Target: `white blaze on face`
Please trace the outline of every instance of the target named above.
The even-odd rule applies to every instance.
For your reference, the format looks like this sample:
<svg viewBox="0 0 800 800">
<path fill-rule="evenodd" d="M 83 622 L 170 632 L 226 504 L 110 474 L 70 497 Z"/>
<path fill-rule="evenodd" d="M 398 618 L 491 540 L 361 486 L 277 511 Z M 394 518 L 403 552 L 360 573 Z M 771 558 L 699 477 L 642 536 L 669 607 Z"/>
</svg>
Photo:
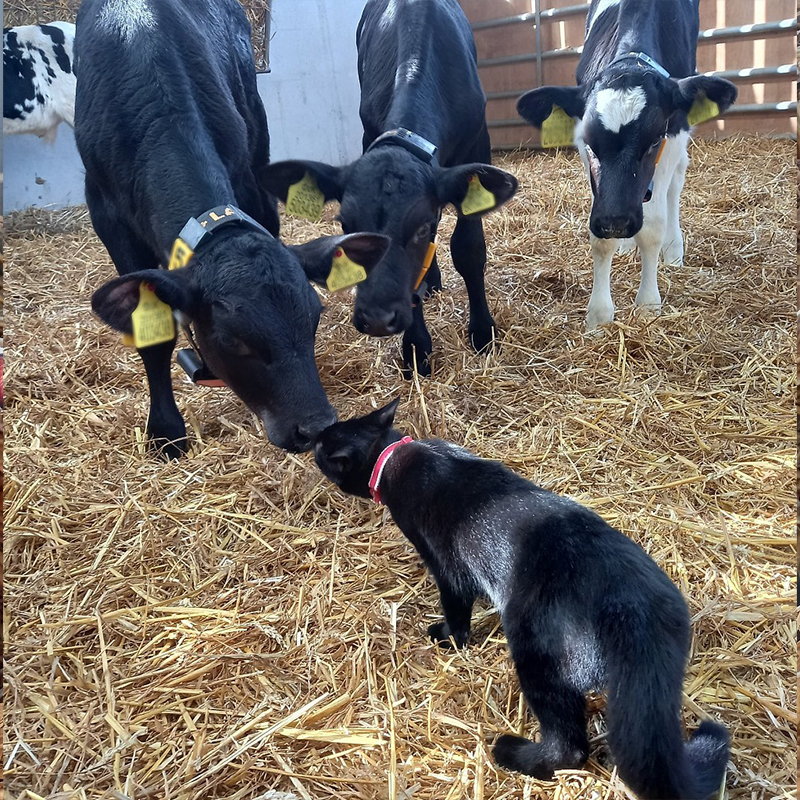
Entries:
<svg viewBox="0 0 800 800">
<path fill-rule="evenodd" d="M 155 17 L 146 0 L 109 0 L 100 13 L 99 22 L 101 26 L 116 33 L 126 42 L 142 29 L 155 27 Z"/>
<path fill-rule="evenodd" d="M 626 89 L 601 89 L 596 96 L 595 107 L 602 125 L 608 130 L 614 133 L 618 133 L 623 125 L 630 124 L 640 117 L 646 105 L 646 96 L 643 88 L 638 86 Z"/>
</svg>

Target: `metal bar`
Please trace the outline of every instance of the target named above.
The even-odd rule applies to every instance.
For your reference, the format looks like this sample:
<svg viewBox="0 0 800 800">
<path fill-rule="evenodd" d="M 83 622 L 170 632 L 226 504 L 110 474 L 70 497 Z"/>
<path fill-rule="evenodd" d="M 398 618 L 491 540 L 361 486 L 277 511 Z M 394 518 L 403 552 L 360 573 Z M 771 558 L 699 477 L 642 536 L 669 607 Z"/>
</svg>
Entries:
<svg viewBox="0 0 800 800">
<path fill-rule="evenodd" d="M 473 31 L 531 22 L 535 19 L 535 13 L 524 13 L 524 14 L 473 23 L 471 27 Z M 559 8 L 548 9 L 541 12 L 541 18 L 545 21 L 549 21 L 577 15 L 587 13 L 590 7 L 589 3 L 576 4 L 576 5 Z"/>
<path fill-rule="evenodd" d="M 534 53 L 477 60 L 477 67 L 489 67 L 533 61 L 540 57 L 543 60 L 580 55 L 583 49 L 583 45 L 577 47 L 573 47 L 547 51 L 542 52 L 541 55 Z"/>
<path fill-rule="evenodd" d="M 536 61 L 537 67 L 537 86 L 543 86 L 543 74 L 541 52 L 542 54 L 541 23 L 541 0 L 535 0 L 535 44 L 537 57 Z"/>
<path fill-rule="evenodd" d="M 768 35 L 784 35 L 796 31 L 797 21 L 794 17 L 775 22 L 752 24 L 733 27 L 709 29 L 700 32 L 697 43 L 744 38 L 760 39 Z M 564 57 L 579 55 L 583 49 L 582 45 L 578 47 L 546 51 L 540 54 L 534 53 L 478 60 L 478 67 L 497 66 L 531 61 L 539 58 L 544 59 Z"/>
<path fill-rule="evenodd" d="M 797 110 L 797 103 L 793 101 L 785 101 L 776 103 L 735 105 L 719 116 L 719 120 L 731 116 L 753 114 L 795 114 Z M 509 127 L 526 126 L 529 124 L 521 119 L 494 120 L 486 122 L 488 127 Z"/>
<path fill-rule="evenodd" d="M 785 76 L 796 76 L 798 72 L 797 64 L 786 64 L 776 67 L 750 68 L 736 70 L 713 71 L 701 73 L 706 76 L 710 76 L 719 77 L 734 81 L 739 80 L 747 80 L 759 78 L 769 79 L 770 78 L 781 78 Z"/>
<path fill-rule="evenodd" d="M 765 35 L 789 33 L 797 28 L 797 18 L 789 18 L 775 22 L 757 23 L 730 27 L 707 29 L 699 32 L 698 42 L 704 41 L 746 37 L 759 38 L 759 34 Z"/>
<path fill-rule="evenodd" d="M 761 104 L 752 104 L 734 105 L 721 115 L 720 118 L 725 118 L 729 116 L 752 114 L 796 114 L 797 110 L 797 103 L 793 101 L 784 101 L 784 102 Z"/>
<path fill-rule="evenodd" d="M 767 80 L 774 78 L 783 78 L 789 76 L 797 76 L 798 69 L 796 64 L 787 64 L 776 67 L 752 68 L 737 70 L 711 71 L 701 74 L 708 76 L 721 77 L 731 81 L 759 79 Z M 490 92 L 486 94 L 487 100 L 496 100 L 517 98 L 533 86 L 524 89 Z"/>
</svg>

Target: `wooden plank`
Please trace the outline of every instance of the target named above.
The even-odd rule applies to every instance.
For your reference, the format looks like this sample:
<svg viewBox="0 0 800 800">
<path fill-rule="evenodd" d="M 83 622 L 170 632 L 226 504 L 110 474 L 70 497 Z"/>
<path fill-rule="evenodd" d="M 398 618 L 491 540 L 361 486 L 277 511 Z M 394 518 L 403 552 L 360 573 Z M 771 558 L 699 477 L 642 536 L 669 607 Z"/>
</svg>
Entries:
<svg viewBox="0 0 800 800">
<path fill-rule="evenodd" d="M 721 43 L 701 42 L 698 47 L 698 70 L 702 72 L 726 69 L 742 69 L 791 63 L 796 60 L 796 39 L 791 31 L 788 35 L 763 38 L 754 37 Z M 796 14 L 795 0 L 704 0 L 700 5 L 700 24 L 702 29 L 781 20 Z M 475 37 L 480 59 L 535 52 L 535 30 L 531 22 L 476 31 Z M 726 136 L 737 133 L 784 134 L 797 132 L 797 118 L 789 115 L 764 114 L 713 121 L 696 128 L 696 135 L 710 137 Z M 537 65 L 533 60 L 522 63 L 481 68 L 480 72 L 485 91 L 526 91 L 537 86 Z M 796 83 L 791 75 L 780 79 L 736 81 L 740 91 L 739 103 L 771 103 L 796 100 Z M 543 51 L 577 46 L 582 43 L 585 24 L 583 14 L 556 21 L 544 20 L 541 34 Z M 481 21 L 531 12 L 532 0 L 459 0 L 471 21 Z M 542 63 L 543 84 L 551 85 L 574 85 L 578 57 L 546 59 Z M 493 146 L 538 142 L 538 133 L 526 126 L 490 129 Z M 487 119 L 516 119 L 515 99 L 490 100 L 487 105 Z M 574 5 L 576 0 L 542 0 L 542 10 Z"/>
</svg>

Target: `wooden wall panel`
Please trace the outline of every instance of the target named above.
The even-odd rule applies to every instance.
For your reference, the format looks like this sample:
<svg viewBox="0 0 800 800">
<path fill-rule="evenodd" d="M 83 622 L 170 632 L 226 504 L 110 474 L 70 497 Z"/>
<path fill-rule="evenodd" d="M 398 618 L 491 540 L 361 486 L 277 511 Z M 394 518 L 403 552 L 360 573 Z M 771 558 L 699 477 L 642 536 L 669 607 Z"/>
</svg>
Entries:
<svg viewBox="0 0 800 800">
<path fill-rule="evenodd" d="M 795 64 L 797 40 L 790 30 L 787 34 L 698 44 L 698 72 Z M 796 0 L 700 0 L 701 29 L 726 27 L 786 19 L 796 15 Z M 532 22 L 474 31 L 479 59 L 492 58 L 536 52 L 535 28 Z M 734 116 L 700 125 L 695 135 L 710 137 L 728 136 L 734 133 L 779 134 L 797 134 L 797 116 L 766 114 Z M 481 77 L 486 93 L 517 90 L 520 94 L 538 85 L 536 61 L 480 68 Z M 739 104 L 772 103 L 796 100 L 796 81 L 791 75 L 778 78 L 738 80 Z M 581 15 L 555 21 L 543 20 L 541 36 L 543 51 L 578 46 L 583 42 L 585 17 Z M 533 0 L 459 0 L 471 23 L 527 13 L 533 10 Z M 543 84 L 574 85 L 578 57 L 560 57 L 542 60 Z M 538 133 L 522 122 L 519 126 L 490 128 L 493 146 L 498 147 L 538 144 Z M 517 118 L 514 99 L 495 99 L 487 101 L 488 120 L 511 120 Z M 574 5 L 577 0 L 542 0 L 542 9 Z"/>
</svg>

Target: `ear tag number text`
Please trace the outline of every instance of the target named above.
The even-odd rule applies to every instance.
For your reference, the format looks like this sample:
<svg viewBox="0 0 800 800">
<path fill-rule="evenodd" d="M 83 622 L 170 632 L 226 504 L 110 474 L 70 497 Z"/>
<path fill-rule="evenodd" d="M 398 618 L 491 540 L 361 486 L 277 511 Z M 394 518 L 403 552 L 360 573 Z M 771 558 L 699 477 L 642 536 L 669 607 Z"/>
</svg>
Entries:
<svg viewBox="0 0 800 800">
<path fill-rule="evenodd" d="M 335 251 L 331 270 L 326 281 L 326 285 L 329 291 L 334 292 L 351 287 L 365 280 L 367 276 L 366 270 L 360 265 L 352 261 L 340 246 Z"/>
<path fill-rule="evenodd" d="M 313 221 L 320 220 L 325 201 L 325 197 L 318 187 L 315 180 L 310 173 L 306 172 L 303 178 L 289 187 L 285 207 L 288 214 Z"/>
<path fill-rule="evenodd" d="M 175 336 L 175 328 L 172 309 L 157 297 L 150 284 L 141 281 L 139 288 L 139 303 L 131 315 L 133 330 L 133 342 L 136 348 L 144 348 L 172 340 Z"/>
<path fill-rule="evenodd" d="M 574 145 L 574 136 L 575 122 L 561 107 L 554 104 L 551 113 L 543 122 L 541 128 L 541 143 L 544 148 L 564 147 Z"/>
<path fill-rule="evenodd" d="M 498 204 L 495 195 L 484 187 L 477 174 L 473 174 L 470 178 L 467 192 L 461 204 L 461 213 L 466 216 L 488 210 L 493 208 Z"/>
</svg>

